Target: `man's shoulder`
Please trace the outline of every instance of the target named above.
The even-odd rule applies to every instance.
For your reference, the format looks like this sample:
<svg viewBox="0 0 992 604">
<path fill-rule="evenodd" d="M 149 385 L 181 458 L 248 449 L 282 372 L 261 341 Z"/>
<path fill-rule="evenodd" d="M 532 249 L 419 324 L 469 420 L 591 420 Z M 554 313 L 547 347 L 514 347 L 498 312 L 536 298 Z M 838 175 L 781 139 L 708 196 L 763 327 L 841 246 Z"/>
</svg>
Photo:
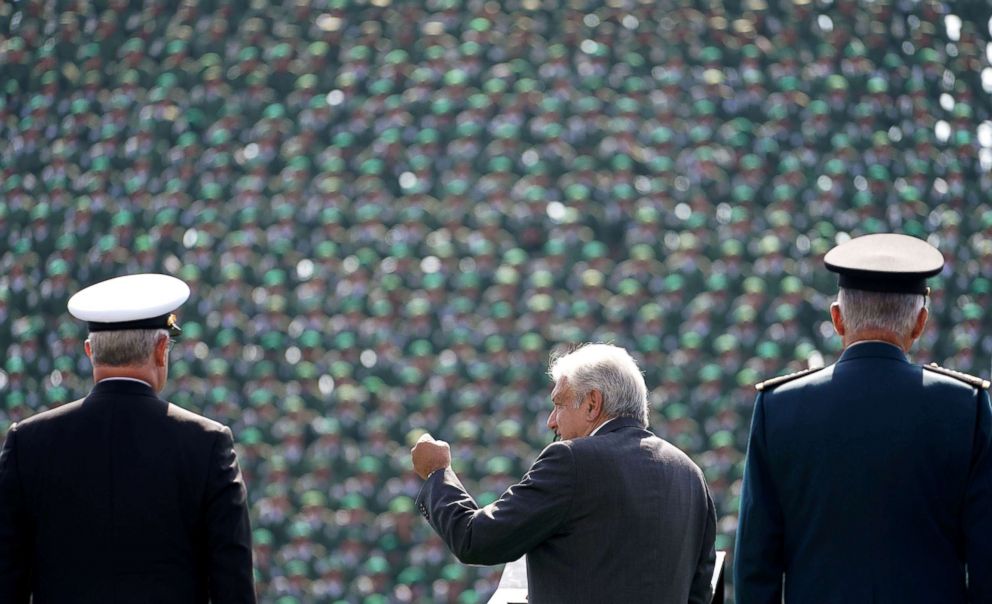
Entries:
<svg viewBox="0 0 992 604">
<path fill-rule="evenodd" d="M 20 434 L 25 434 L 37 431 L 41 433 L 47 429 L 70 425 L 75 421 L 81 421 L 82 416 L 86 414 L 85 397 L 36 414 L 15 423 L 12 428 Z M 224 424 L 173 404 L 162 401 L 166 406 L 165 420 L 186 430 L 207 433 L 217 433 L 222 432 L 227 428 Z"/>
<path fill-rule="evenodd" d="M 574 455 L 577 444 L 581 448 L 580 442 L 588 439 L 575 439 L 573 440 L 567 440 L 555 441 L 545 446 L 538 456 L 537 460 L 558 459 L 571 459 Z"/>
<path fill-rule="evenodd" d="M 191 430 L 212 433 L 222 432 L 226 430 L 226 426 L 219 422 L 176 405 L 172 403 L 167 403 L 167 416 L 169 420 Z"/>
<path fill-rule="evenodd" d="M 705 479 L 703 471 L 695 461 L 684 451 L 675 445 L 666 440 L 652 434 L 655 448 L 657 457 L 664 462 L 670 464 L 674 463 L 683 468 L 686 473 L 691 474 L 697 477 L 701 483 L 705 484 Z"/>
<path fill-rule="evenodd" d="M 80 412 L 82 403 L 86 399 L 80 399 L 75 401 L 61 405 L 57 407 L 43 411 L 22 420 L 18 422 L 14 425 L 19 432 L 23 432 L 31 430 L 42 430 L 51 425 L 72 421 L 72 418 Z"/>
<path fill-rule="evenodd" d="M 681 467 L 702 477 L 702 471 L 689 455 L 676 446 L 658 436 L 647 427 L 631 426 L 626 429 L 618 430 L 604 434 L 554 444 L 565 444 L 570 447 L 576 457 L 583 458 L 590 456 L 606 455 L 612 457 L 632 459 L 641 456 L 653 462 L 665 464 L 671 467 Z M 624 440 L 629 441 L 626 446 L 622 445 Z"/>
<path fill-rule="evenodd" d="M 962 387 L 966 387 L 970 389 L 987 390 L 990 388 L 990 381 L 983 378 L 940 366 L 935 363 L 931 363 L 922 366 L 929 374 L 931 378 L 952 385 Z"/>
<path fill-rule="evenodd" d="M 756 390 L 763 393 L 770 392 L 779 387 L 794 382 L 798 385 L 803 383 L 825 368 L 823 367 L 815 367 L 771 378 L 758 383 L 755 386 Z"/>
</svg>

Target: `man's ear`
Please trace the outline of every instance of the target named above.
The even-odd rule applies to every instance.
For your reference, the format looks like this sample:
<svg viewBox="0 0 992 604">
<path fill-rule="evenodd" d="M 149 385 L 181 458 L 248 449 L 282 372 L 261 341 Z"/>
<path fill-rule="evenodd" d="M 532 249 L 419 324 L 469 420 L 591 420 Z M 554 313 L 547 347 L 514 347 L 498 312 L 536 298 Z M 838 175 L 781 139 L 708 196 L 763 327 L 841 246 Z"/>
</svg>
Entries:
<svg viewBox="0 0 992 604">
<path fill-rule="evenodd" d="M 832 323 L 838 335 L 844 336 L 846 330 L 840 310 L 839 303 L 837 302 L 833 302 L 830 307 L 830 312 Z"/>
<path fill-rule="evenodd" d="M 84 340 L 84 351 L 87 357 L 92 358 L 92 353 L 91 344 L 89 339 Z"/>
<path fill-rule="evenodd" d="M 155 367 L 163 367 L 167 365 L 169 350 L 168 352 L 169 341 L 169 337 L 162 337 L 156 343 L 153 353 L 153 359 Z"/>
<path fill-rule="evenodd" d="M 921 336 L 926 326 L 928 318 L 928 310 L 925 305 L 920 311 L 913 329 L 911 333 L 911 340 L 914 341 Z"/>
<path fill-rule="evenodd" d="M 599 419 L 603 412 L 603 396 L 601 391 L 597 389 L 593 389 L 589 394 L 588 399 L 588 406 L 585 407 L 587 420 L 592 421 Z"/>
</svg>

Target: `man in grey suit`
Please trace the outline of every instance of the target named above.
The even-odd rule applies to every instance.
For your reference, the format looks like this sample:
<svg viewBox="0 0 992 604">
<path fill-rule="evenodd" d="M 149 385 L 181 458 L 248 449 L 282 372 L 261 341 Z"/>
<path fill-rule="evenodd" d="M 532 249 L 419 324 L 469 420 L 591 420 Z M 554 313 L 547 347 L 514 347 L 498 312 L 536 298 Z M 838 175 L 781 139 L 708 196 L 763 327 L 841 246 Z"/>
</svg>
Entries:
<svg viewBox="0 0 992 604">
<path fill-rule="evenodd" d="M 624 349 L 604 344 L 590 344 L 552 360 L 549 372 L 554 382 L 548 426 L 563 440 L 547 446 L 521 481 L 505 491 L 497 501 L 480 509 L 451 468 L 448 444 L 423 435 L 412 451 L 414 469 L 425 481 L 417 500 L 418 509 L 463 563 L 492 565 L 513 561 L 526 553 L 529 599 L 532 604 L 598 602 L 704 603 L 711 598 L 710 580 L 714 565 L 715 509 L 701 470 L 682 452 L 647 430 L 647 388 L 635 361 Z"/>
</svg>

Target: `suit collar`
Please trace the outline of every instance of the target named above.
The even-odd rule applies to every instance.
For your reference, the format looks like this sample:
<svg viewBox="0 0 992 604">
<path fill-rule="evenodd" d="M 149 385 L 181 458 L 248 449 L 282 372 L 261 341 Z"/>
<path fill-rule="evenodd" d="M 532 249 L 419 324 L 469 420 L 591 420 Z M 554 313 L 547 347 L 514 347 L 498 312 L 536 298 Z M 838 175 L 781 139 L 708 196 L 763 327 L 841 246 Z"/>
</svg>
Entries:
<svg viewBox="0 0 992 604">
<path fill-rule="evenodd" d="M 158 398 L 157 393 L 147 384 L 143 382 L 132 380 L 104 379 L 94 385 L 91 394 L 98 395 L 111 393 L 115 394 L 138 395 L 150 396 Z"/>
<path fill-rule="evenodd" d="M 636 419 L 627 417 L 616 417 L 602 425 L 600 430 L 595 434 L 598 435 L 614 432 L 627 427 L 635 427 L 640 429 L 644 429 L 644 427 L 640 421 Z"/>
<path fill-rule="evenodd" d="M 867 341 L 854 344 L 846 348 L 837 362 L 839 363 L 855 359 L 872 358 L 883 358 L 909 363 L 908 359 L 905 354 L 899 347 L 885 342 L 871 341 Z"/>
</svg>

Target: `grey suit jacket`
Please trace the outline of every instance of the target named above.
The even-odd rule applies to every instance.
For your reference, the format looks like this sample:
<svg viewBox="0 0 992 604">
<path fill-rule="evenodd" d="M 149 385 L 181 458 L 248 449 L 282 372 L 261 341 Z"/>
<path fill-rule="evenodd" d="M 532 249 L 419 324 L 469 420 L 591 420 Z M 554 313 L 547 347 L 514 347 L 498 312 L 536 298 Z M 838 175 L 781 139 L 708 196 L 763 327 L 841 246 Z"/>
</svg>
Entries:
<svg viewBox="0 0 992 604">
<path fill-rule="evenodd" d="M 593 436 L 549 444 L 521 481 L 491 504 L 480 509 L 450 468 L 430 475 L 417 498 L 418 508 L 460 561 L 471 564 L 497 564 L 512 561 L 527 553 L 529 600 L 532 604 L 602 602 L 703 603 L 711 598 L 710 580 L 714 565 L 715 509 L 701 471 L 684 453 L 640 426 L 637 420 L 618 417 Z"/>
</svg>

